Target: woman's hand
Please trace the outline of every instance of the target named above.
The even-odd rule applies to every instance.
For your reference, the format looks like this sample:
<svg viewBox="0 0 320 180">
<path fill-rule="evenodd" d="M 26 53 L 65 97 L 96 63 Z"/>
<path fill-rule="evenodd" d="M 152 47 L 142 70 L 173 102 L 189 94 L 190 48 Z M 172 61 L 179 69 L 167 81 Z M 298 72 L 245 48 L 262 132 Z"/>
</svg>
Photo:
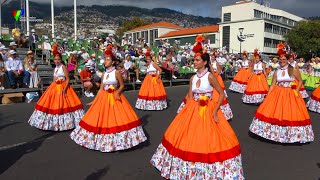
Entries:
<svg viewBox="0 0 320 180">
<path fill-rule="evenodd" d="M 118 92 L 116 92 L 115 91 L 114 96 L 116 100 L 120 100 L 120 96 Z"/>
<path fill-rule="evenodd" d="M 217 114 L 217 110 L 214 110 L 213 113 L 213 117 L 216 123 L 219 123 L 219 118 Z"/>
</svg>

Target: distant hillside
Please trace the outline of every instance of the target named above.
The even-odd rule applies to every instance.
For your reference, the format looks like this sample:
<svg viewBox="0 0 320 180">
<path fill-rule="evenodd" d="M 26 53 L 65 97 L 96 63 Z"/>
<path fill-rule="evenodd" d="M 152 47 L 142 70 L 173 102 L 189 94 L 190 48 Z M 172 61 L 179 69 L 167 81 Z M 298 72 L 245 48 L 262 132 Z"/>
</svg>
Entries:
<svg viewBox="0 0 320 180">
<path fill-rule="evenodd" d="M 197 16 L 189 15 L 169 9 L 163 8 L 148 9 L 136 7 L 124 6 L 106 6 L 94 5 L 89 7 L 85 6 L 78 6 L 78 10 L 87 15 L 92 15 L 92 11 L 93 12 L 104 17 L 109 17 L 108 22 L 112 21 L 112 19 L 115 19 L 113 23 L 120 25 L 124 20 L 128 20 L 132 17 L 139 17 L 144 20 L 147 20 L 153 22 L 163 21 L 163 20 L 178 24 L 178 25 L 188 27 L 195 27 L 204 25 L 215 24 L 221 21 L 219 18 L 213 18 Z M 51 11 L 50 4 L 41 4 L 33 2 L 30 2 L 30 16 L 50 21 L 51 17 Z M 16 0 L 5 5 L 2 9 L 3 21 L 2 23 L 11 27 L 15 26 L 15 22 L 11 14 L 11 10 L 19 9 L 20 5 Z M 62 14 L 69 14 L 73 11 L 73 7 L 55 7 L 55 16 L 58 16 Z M 64 17 L 67 19 L 69 17 Z"/>
</svg>

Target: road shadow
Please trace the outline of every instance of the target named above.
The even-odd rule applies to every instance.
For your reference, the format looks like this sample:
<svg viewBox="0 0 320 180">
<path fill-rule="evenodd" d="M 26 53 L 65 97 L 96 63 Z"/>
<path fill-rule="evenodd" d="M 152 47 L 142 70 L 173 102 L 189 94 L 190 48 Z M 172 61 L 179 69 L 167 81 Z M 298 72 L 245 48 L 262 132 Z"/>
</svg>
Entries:
<svg viewBox="0 0 320 180">
<path fill-rule="evenodd" d="M 1 161 L 0 168 L 0 174 L 4 173 L 4 172 L 17 162 L 21 157 L 29 153 L 36 151 L 42 144 L 46 139 L 54 135 L 56 133 L 52 132 L 42 136 L 24 144 L 19 145 L 14 147 L 2 150 L 0 150 L 0 157 Z"/>
<path fill-rule="evenodd" d="M 0 126 L 0 131 L 3 129 L 13 125 L 23 123 L 21 122 L 14 122 L 12 123 L 11 123 L 3 125 Z"/>
<path fill-rule="evenodd" d="M 248 135 L 252 138 L 260 141 L 261 142 L 265 142 L 265 143 L 278 145 L 285 146 L 301 146 L 310 144 L 310 142 L 304 143 L 282 143 L 269 140 L 261 137 L 255 134 L 250 131 L 248 131 Z"/>
<path fill-rule="evenodd" d="M 98 169 L 98 170 L 88 175 L 85 179 L 86 180 L 98 180 L 102 178 L 102 177 L 106 175 L 106 174 L 110 168 L 111 167 L 107 166 L 101 169 Z"/>
</svg>

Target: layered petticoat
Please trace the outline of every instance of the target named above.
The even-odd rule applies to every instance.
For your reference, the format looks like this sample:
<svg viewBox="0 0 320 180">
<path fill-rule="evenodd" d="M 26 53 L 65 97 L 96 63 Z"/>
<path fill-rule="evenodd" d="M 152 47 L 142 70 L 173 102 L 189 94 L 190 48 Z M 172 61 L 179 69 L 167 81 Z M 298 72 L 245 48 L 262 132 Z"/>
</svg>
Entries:
<svg viewBox="0 0 320 180">
<path fill-rule="evenodd" d="M 167 108 L 167 104 L 166 97 L 167 99 L 166 93 L 164 87 L 162 83 L 163 82 L 158 79 L 157 75 L 153 75 L 147 74 L 141 86 L 135 106 L 137 109 L 146 110 L 162 110 Z"/>
<path fill-rule="evenodd" d="M 147 139 L 145 135 L 141 126 L 142 122 L 138 118 L 136 114 L 125 97 L 121 95 L 119 100 L 114 98 L 114 92 L 110 91 L 111 92 L 102 90 L 96 97 L 88 111 L 85 115 L 80 122 L 78 127 L 72 132 L 70 136 L 73 141 L 80 145 L 89 149 L 97 150 L 103 152 L 108 152 L 122 150 L 130 148 L 139 144 L 143 142 Z"/>
<path fill-rule="evenodd" d="M 89 149 L 95 150 L 103 152 L 109 152 L 121 150 L 128 149 L 137 145 L 143 142 L 147 139 L 145 135 L 141 126 L 138 126 L 133 128 L 119 133 L 111 134 L 95 134 L 94 132 L 90 132 L 80 127 L 77 128 L 72 132 L 70 136 L 72 140 L 76 142 L 78 144 Z"/>
<path fill-rule="evenodd" d="M 245 90 L 248 82 L 249 77 L 251 72 L 249 68 L 244 68 L 240 69 L 238 73 L 237 73 L 233 79 L 229 88 L 232 91 L 240 93 L 244 93 Z"/>
<path fill-rule="evenodd" d="M 229 90 L 240 93 L 244 93 L 244 92 L 246 88 L 247 84 L 242 84 L 238 82 L 234 81 L 232 81 L 229 87 Z"/>
<path fill-rule="evenodd" d="M 244 179 L 243 174 L 241 158 L 241 154 L 233 158 L 226 160 L 222 162 L 210 163 L 206 163 L 185 161 L 181 159 L 170 154 L 164 146 L 160 144 L 157 149 L 150 162 L 155 167 L 161 172 L 161 176 L 167 179 L 197 179 L 202 180 L 223 179 L 230 179 L 239 180 Z"/>
<path fill-rule="evenodd" d="M 315 112 L 320 113 L 320 87 L 318 87 L 312 94 L 308 102 L 307 101 L 307 106 L 309 110 Z"/>
<path fill-rule="evenodd" d="M 259 107 L 256 112 L 252 123 L 249 128 L 251 132 L 266 139 L 282 143 L 296 143 L 294 142 L 304 143 L 309 142 L 314 140 L 314 136 L 309 115 L 304 102 L 303 98 L 299 94 L 295 94 L 295 90 L 290 87 L 279 87 L 277 84 L 274 88 Z"/>
<path fill-rule="evenodd" d="M 44 93 L 39 100 L 35 106 L 35 109 L 28 122 L 30 125 L 42 130 L 61 131 L 72 129 L 78 126 L 79 121 L 80 121 L 84 114 L 84 112 L 82 104 L 76 93 L 74 91 L 71 86 L 68 86 L 66 90 L 66 96 L 63 95 L 63 88 L 67 85 L 65 81 L 63 82 L 53 82 Z"/>
<path fill-rule="evenodd" d="M 72 129 L 78 126 L 79 123 L 81 119 L 84 115 L 85 113 L 83 109 L 81 109 L 69 113 L 59 114 L 48 114 L 41 111 L 35 110 L 31 116 L 29 122 L 30 125 L 39 128 L 37 129 L 56 131 L 63 131 Z"/>
</svg>

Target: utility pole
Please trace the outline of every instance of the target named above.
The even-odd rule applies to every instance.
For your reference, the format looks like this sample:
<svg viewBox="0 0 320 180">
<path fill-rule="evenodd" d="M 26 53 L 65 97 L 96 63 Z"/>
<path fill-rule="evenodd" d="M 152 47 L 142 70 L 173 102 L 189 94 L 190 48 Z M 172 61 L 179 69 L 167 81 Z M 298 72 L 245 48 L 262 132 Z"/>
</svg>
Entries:
<svg viewBox="0 0 320 180">
<path fill-rule="evenodd" d="M 51 0 L 51 14 L 52 18 L 51 16 L 52 26 L 52 38 L 55 38 L 54 25 L 54 0 Z"/>
</svg>

